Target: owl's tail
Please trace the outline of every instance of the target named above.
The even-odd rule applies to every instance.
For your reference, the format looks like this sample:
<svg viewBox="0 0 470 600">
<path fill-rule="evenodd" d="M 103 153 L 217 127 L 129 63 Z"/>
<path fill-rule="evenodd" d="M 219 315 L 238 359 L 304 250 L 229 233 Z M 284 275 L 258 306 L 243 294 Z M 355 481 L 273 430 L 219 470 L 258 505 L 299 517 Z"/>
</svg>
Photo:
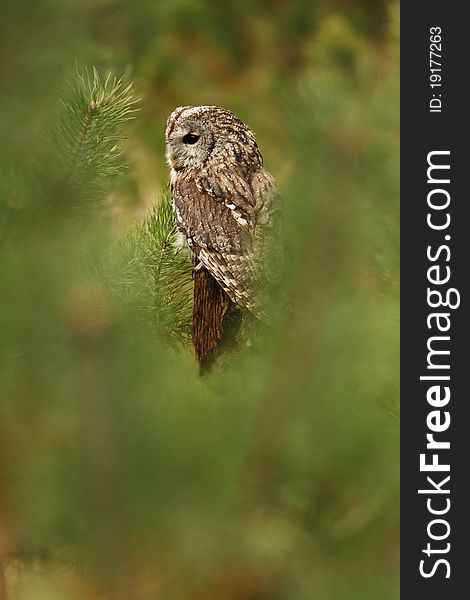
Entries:
<svg viewBox="0 0 470 600">
<path fill-rule="evenodd" d="M 242 315 L 228 295 L 205 268 L 201 268 L 194 271 L 194 295 L 192 319 L 192 339 L 200 369 L 201 376 L 209 373 L 216 360 L 226 351 L 237 344 L 236 339 L 241 323 Z"/>
</svg>

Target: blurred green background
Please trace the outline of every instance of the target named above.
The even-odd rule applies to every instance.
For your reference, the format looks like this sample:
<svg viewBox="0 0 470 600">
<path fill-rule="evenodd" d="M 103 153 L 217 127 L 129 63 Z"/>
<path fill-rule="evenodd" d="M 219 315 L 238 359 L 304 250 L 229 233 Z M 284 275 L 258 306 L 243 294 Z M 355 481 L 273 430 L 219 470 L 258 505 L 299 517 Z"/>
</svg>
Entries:
<svg viewBox="0 0 470 600">
<path fill-rule="evenodd" d="M 398 250 L 399 140 L 398 3 L 379 0 L 133 0 L 2 0 L 0 27 L 0 571 L 0 599 L 23 600 L 369 600 L 398 598 Z M 282 190 L 285 229 L 290 249 L 288 279 L 296 311 L 279 326 L 267 350 L 248 353 L 223 372 L 201 380 L 190 349 L 171 346 L 143 324 L 132 303 L 121 304 L 88 265 L 90 255 L 100 255 L 144 217 L 166 189 L 163 130 L 167 116 L 177 105 L 219 104 L 232 110 L 255 131 L 265 162 Z M 64 81 L 77 64 L 127 75 L 141 101 L 136 119 L 126 127 L 128 168 L 122 176 L 110 178 L 99 207 L 91 215 L 68 210 L 71 195 L 81 195 L 80 181 L 72 192 L 54 184 L 56 162 L 46 143 Z M 45 203 L 55 209 L 47 214 L 37 209 Z"/>
</svg>

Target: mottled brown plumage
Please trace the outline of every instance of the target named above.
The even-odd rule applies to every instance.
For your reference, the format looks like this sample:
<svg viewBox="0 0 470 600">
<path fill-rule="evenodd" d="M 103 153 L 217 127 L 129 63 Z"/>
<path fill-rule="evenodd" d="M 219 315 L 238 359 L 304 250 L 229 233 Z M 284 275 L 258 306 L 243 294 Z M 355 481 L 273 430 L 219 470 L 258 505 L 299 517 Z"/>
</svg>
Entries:
<svg viewBox="0 0 470 600">
<path fill-rule="evenodd" d="M 166 133 L 167 157 L 172 168 L 170 184 L 173 197 L 176 222 L 179 230 L 201 267 L 206 268 L 235 304 L 250 311 L 260 318 L 265 317 L 265 303 L 261 292 L 266 274 L 265 265 L 272 231 L 275 226 L 278 206 L 275 181 L 265 168 L 254 135 L 248 127 L 228 110 L 214 106 L 178 107 L 168 118 Z"/>
</svg>

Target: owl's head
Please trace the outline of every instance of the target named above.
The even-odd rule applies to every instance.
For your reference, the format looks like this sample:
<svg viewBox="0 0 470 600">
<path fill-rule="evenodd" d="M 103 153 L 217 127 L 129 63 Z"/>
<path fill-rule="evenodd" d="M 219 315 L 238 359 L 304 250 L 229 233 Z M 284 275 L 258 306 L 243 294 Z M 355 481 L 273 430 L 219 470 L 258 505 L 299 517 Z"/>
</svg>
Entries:
<svg viewBox="0 0 470 600">
<path fill-rule="evenodd" d="M 166 155 L 168 163 L 177 171 L 189 168 L 201 167 L 210 159 L 216 157 L 236 162 L 240 162 L 251 154 L 259 155 L 254 135 L 247 126 L 228 110 L 217 106 L 186 106 L 176 108 L 168 118 L 165 135 L 166 143 Z"/>
</svg>

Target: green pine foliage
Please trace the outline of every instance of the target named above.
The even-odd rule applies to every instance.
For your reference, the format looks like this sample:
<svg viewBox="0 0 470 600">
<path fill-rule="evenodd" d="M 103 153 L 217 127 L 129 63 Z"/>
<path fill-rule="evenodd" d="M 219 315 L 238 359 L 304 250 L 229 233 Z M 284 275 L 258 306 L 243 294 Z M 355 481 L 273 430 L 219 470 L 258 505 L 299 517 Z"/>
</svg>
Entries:
<svg viewBox="0 0 470 600">
<path fill-rule="evenodd" d="M 8 148 L 1 149 L 5 153 L 1 167 L 0 188 L 1 194 L 0 241 L 15 230 L 20 236 L 25 234 L 24 227 L 36 230 L 54 223 L 56 227 L 61 227 L 61 220 L 74 218 L 80 223 L 96 209 L 102 208 L 118 177 L 126 168 L 124 124 L 135 118 L 138 100 L 133 97 L 132 85 L 108 73 L 103 80 L 95 68 L 89 69 L 77 67 L 74 72 L 70 73 L 51 99 L 47 118 L 43 119 L 38 135 L 39 145 L 31 144 L 26 160 L 24 154 L 17 161 L 9 155 Z"/>
<path fill-rule="evenodd" d="M 157 202 L 143 222 L 135 225 L 124 237 L 113 244 L 101 257 L 99 268 L 99 276 L 107 282 L 116 302 L 121 303 L 140 314 L 143 325 L 150 328 L 155 334 L 175 346 L 182 345 L 189 346 L 191 338 L 192 285 L 192 273 L 194 265 L 188 253 L 176 246 L 177 233 L 170 196 L 166 195 Z"/>
<path fill-rule="evenodd" d="M 125 85 L 122 78 L 117 78 L 109 73 L 103 81 L 95 67 L 90 71 L 86 69 L 77 71 L 74 76 L 69 78 L 64 95 L 59 100 L 61 112 L 52 144 L 63 157 L 66 177 L 76 178 L 80 181 L 88 179 L 89 169 L 93 169 L 100 179 L 104 188 L 109 179 L 120 173 L 123 167 L 122 158 L 124 151 L 124 137 L 120 129 L 123 124 L 135 117 L 137 100 L 133 99 L 131 90 L 132 84 Z"/>
<path fill-rule="evenodd" d="M 163 328 L 168 340 L 189 342 L 190 333 L 192 298 L 192 272 L 194 265 L 187 251 L 177 247 L 177 232 L 173 212 L 172 202 L 170 196 L 164 196 L 152 210 L 142 225 L 138 228 L 139 254 L 142 258 L 147 277 L 147 294 L 150 301 L 151 313 L 154 323 L 158 329 Z"/>
<path fill-rule="evenodd" d="M 75 73 L 69 77 L 57 102 L 57 112 L 48 132 L 48 149 L 51 156 L 46 156 L 47 166 L 52 166 L 52 196 L 56 201 L 52 206 L 55 212 L 60 208 L 69 212 L 78 208 L 81 211 L 95 207 L 106 197 L 114 180 L 126 168 L 124 125 L 136 116 L 138 101 L 133 96 L 131 83 L 126 84 L 123 79 L 108 73 L 103 80 L 95 67 L 91 69 L 77 69 Z M 41 173 L 44 169 L 44 165 L 40 165 Z"/>
</svg>

